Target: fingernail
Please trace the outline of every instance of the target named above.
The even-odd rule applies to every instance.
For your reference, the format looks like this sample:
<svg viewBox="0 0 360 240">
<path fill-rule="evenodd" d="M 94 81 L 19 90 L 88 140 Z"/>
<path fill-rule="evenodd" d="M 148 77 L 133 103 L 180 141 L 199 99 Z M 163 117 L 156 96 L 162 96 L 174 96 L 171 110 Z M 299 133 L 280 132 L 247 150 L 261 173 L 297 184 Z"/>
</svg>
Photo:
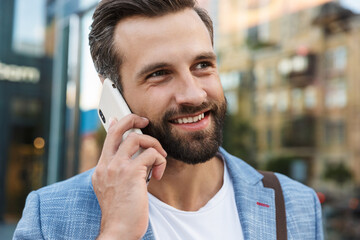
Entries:
<svg viewBox="0 0 360 240">
<path fill-rule="evenodd" d="M 163 148 L 162 152 L 163 150 L 163 156 L 166 157 L 167 157 L 167 153 Z"/>
<path fill-rule="evenodd" d="M 148 119 L 144 117 L 141 117 L 142 119 L 148 121 Z"/>
</svg>

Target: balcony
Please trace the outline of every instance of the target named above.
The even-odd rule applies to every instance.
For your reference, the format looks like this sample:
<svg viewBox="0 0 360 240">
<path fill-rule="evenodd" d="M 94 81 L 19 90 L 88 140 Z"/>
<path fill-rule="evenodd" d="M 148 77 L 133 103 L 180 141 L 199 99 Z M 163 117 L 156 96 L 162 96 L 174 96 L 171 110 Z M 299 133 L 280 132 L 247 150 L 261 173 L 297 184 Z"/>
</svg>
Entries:
<svg viewBox="0 0 360 240">
<path fill-rule="evenodd" d="M 288 79 L 290 85 L 295 88 L 300 88 L 308 86 L 310 84 L 312 84 L 315 77 L 316 69 L 316 54 L 309 54 L 307 53 L 303 55 L 298 54 L 281 60 L 278 65 L 278 69 L 279 73 Z"/>
<path fill-rule="evenodd" d="M 297 117 L 290 120 L 290 121 L 283 125 L 282 130 L 282 146 L 286 148 L 301 147 L 313 148 L 316 147 L 316 118 L 312 116 L 300 116 L 302 117 Z"/>
</svg>

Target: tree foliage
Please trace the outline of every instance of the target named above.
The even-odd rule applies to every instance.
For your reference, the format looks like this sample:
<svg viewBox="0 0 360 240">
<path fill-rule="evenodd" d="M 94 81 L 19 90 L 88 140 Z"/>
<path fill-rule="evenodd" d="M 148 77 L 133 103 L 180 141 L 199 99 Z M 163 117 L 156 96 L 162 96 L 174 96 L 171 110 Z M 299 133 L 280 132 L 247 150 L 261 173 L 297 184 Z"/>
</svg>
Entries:
<svg viewBox="0 0 360 240">
<path fill-rule="evenodd" d="M 249 163 L 252 166 L 256 167 L 255 156 L 255 147 L 252 143 L 251 138 L 253 132 L 252 128 L 249 123 L 240 117 L 236 115 L 227 115 L 224 126 L 223 133 L 223 146 L 227 151 Z"/>
<path fill-rule="evenodd" d="M 335 181 L 337 183 L 341 185 L 348 181 L 349 181 L 352 179 L 352 175 L 350 171 L 346 165 L 342 162 L 338 163 L 333 163 L 327 164 L 327 166 L 324 172 L 323 176 L 325 180 Z"/>
</svg>

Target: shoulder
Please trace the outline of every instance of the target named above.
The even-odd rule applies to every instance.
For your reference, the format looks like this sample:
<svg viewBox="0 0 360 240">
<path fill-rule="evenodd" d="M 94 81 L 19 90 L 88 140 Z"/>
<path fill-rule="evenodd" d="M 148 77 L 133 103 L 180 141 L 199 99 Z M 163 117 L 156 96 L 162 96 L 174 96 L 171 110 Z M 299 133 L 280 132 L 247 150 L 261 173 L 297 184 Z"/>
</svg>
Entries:
<svg viewBox="0 0 360 240">
<path fill-rule="evenodd" d="M 300 195 L 307 195 L 312 196 L 312 197 L 316 195 L 315 191 L 311 188 L 303 184 L 288 177 L 284 175 L 279 173 L 275 173 L 280 182 L 283 192 L 289 195 L 291 195 L 291 197 L 296 198 Z"/>
<path fill-rule="evenodd" d="M 84 237 L 84 239 L 91 239 L 97 236 L 99 229 L 101 217 L 101 211 L 95 194 L 92 187 L 91 178 L 93 170 L 91 170 L 75 176 L 67 180 L 53 184 L 32 192 L 28 196 L 21 220 L 18 224 L 15 234 L 18 238 L 28 237 L 35 233 L 39 236 L 51 239 L 56 239 L 61 236 L 65 239 L 79 239 Z"/>
<path fill-rule="evenodd" d="M 32 193 L 37 195 L 39 204 L 41 219 L 53 219 L 57 217 L 65 217 L 69 222 L 87 218 L 90 215 L 101 215 L 100 208 L 95 194 L 93 188 L 91 178 L 93 171 L 93 169 L 66 180 L 47 186 Z M 63 220 L 59 220 L 60 224 Z"/>
<path fill-rule="evenodd" d="M 39 189 L 35 193 L 40 196 L 41 200 L 44 200 L 48 198 L 54 201 L 54 197 L 60 198 L 63 197 L 72 197 L 74 194 L 79 195 L 79 192 L 85 194 L 93 194 L 93 191 L 91 179 L 94 169 L 85 172 L 77 175 L 66 180 L 49 185 Z"/>
<path fill-rule="evenodd" d="M 302 235 L 304 239 L 323 239 L 323 235 L 321 206 L 319 200 L 315 191 L 311 188 L 303 184 L 293 180 L 281 174 L 276 173 L 281 185 L 283 192 L 284 199 L 285 203 L 288 233 L 292 239 L 297 239 L 297 235 Z M 300 229 L 307 229 L 306 232 L 297 231 Z"/>
<path fill-rule="evenodd" d="M 292 213 L 301 215 L 306 213 L 315 214 L 317 212 L 313 210 L 319 206 L 319 201 L 316 192 L 311 188 L 301 183 L 291 179 L 283 174 L 275 173 L 280 182 L 283 193 L 286 206 L 287 209 L 292 209 Z"/>
</svg>

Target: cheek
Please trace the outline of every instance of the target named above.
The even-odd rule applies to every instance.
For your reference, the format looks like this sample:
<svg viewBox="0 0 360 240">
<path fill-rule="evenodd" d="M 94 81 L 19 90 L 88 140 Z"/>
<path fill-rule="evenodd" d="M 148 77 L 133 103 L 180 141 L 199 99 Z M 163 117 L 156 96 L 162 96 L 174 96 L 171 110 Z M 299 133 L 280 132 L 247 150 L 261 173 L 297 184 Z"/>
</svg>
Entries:
<svg viewBox="0 0 360 240">
<path fill-rule="evenodd" d="M 144 95 L 139 93 L 139 91 L 134 91 L 124 90 L 124 96 L 126 101 L 130 108 L 132 112 L 133 113 L 137 114 L 137 115 L 145 117 L 143 109 L 145 108 L 146 109 L 145 103 L 147 102 Z"/>
<path fill-rule="evenodd" d="M 222 100 L 224 96 L 223 89 L 220 80 L 218 80 L 214 79 L 214 80 L 206 82 L 204 86 L 205 86 L 204 89 L 207 93 L 208 97 L 211 98 L 219 100 Z"/>
<path fill-rule="evenodd" d="M 157 120 L 161 118 L 168 108 L 170 103 L 169 98 L 167 95 L 165 90 L 156 89 L 152 89 L 154 90 L 147 91 L 142 94 L 137 96 L 138 97 L 132 97 L 131 102 L 133 103 L 130 105 L 134 106 L 133 111 L 140 116 L 149 118 L 151 120 Z"/>
</svg>

